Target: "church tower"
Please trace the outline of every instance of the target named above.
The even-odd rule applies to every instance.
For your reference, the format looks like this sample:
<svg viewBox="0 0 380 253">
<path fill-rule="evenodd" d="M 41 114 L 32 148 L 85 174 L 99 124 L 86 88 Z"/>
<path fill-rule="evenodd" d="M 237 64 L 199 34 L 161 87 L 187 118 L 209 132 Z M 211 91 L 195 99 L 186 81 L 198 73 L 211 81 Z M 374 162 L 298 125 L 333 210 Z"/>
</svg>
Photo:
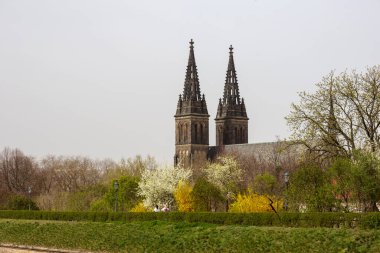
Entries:
<svg viewBox="0 0 380 253">
<path fill-rule="evenodd" d="M 233 55 L 233 47 L 230 45 L 229 59 L 224 90 L 223 99 L 219 99 L 219 103 L 215 120 L 216 122 L 216 146 L 220 146 L 234 144 L 248 143 L 248 119 L 244 102 L 244 98 L 240 99 L 239 89 Z"/>
<path fill-rule="evenodd" d="M 194 53 L 193 39 L 190 42 L 190 51 L 186 73 L 183 94 L 179 96 L 175 118 L 175 149 L 174 164 L 176 165 L 181 164 L 186 167 L 196 167 L 203 164 L 207 159 L 209 144 L 209 117 L 204 94 L 201 96 L 199 81 Z"/>
</svg>

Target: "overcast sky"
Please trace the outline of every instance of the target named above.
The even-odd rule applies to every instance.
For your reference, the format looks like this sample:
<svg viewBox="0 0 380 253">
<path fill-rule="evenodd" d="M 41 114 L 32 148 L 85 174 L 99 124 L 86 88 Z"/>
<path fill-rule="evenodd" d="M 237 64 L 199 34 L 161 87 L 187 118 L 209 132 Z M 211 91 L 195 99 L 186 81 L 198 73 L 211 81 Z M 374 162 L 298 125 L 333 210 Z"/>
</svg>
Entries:
<svg viewBox="0 0 380 253">
<path fill-rule="evenodd" d="M 339 72 L 354 68 L 362 72 L 366 67 L 380 63 L 380 0 L 374 0 L 293 0 L 217 0 L 213 1 L 197 0 L 188 1 L 170 0 L 97 1 L 93 0 L 32 0 L 0 0 L 0 150 L 5 147 L 20 148 L 25 153 L 40 158 L 48 154 L 61 155 L 83 155 L 92 158 L 111 158 L 117 160 L 138 155 L 151 155 L 161 162 L 172 163 L 174 152 L 174 115 L 178 98 L 183 89 L 190 39 L 194 38 L 195 54 L 200 81 L 201 92 L 205 94 L 210 116 L 210 145 L 215 145 L 215 118 L 218 100 L 222 95 L 228 60 L 228 46 L 233 45 L 241 96 L 245 98 L 249 119 L 249 143 L 274 141 L 277 137 L 286 138 L 290 134 L 284 118 L 289 112 L 291 103 L 298 101 L 297 91 L 313 91 L 315 83 L 332 70 Z"/>
</svg>

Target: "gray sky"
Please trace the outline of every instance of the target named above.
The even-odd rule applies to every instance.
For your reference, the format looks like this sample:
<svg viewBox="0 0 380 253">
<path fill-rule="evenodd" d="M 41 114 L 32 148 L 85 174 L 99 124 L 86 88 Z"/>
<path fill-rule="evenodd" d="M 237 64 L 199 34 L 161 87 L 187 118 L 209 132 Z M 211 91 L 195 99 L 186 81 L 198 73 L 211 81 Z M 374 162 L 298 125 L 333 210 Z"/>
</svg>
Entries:
<svg viewBox="0 0 380 253">
<path fill-rule="evenodd" d="M 62 155 L 84 155 L 93 158 L 110 158 L 118 160 L 122 157 L 151 154 L 161 162 L 172 163 L 174 151 L 174 115 L 179 94 L 182 92 L 188 55 L 188 42 L 192 37 L 195 42 L 195 53 L 200 80 L 201 92 L 205 93 L 210 115 L 210 144 L 215 145 L 215 126 L 214 122 L 218 101 L 222 95 L 228 60 L 228 48 L 231 43 L 235 47 L 234 54 L 241 94 L 245 99 L 249 120 L 249 142 L 265 142 L 288 137 L 289 133 L 284 117 L 289 113 L 291 102 L 298 101 L 297 92 L 305 90 L 312 91 L 315 83 L 332 70 L 339 72 L 354 68 L 362 72 L 366 67 L 380 63 L 379 0 L 324 0 L 306 1 L 279 0 L 191 1 L 171 0 L 149 1 L 41 0 L 0 0 L 0 150 L 6 146 L 19 148 L 27 154 L 39 157 L 49 154 Z"/>
</svg>

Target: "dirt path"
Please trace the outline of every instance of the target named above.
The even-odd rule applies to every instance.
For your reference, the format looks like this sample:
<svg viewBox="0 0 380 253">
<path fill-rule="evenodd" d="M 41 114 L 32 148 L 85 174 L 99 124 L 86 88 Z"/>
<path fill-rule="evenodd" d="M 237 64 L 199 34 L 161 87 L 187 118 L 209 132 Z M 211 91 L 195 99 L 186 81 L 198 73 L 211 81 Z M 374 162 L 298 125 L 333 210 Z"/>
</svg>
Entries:
<svg viewBox="0 0 380 253">
<path fill-rule="evenodd" d="M 10 248 L 0 247 L 0 253 L 22 253 L 37 252 L 35 251 L 26 250 L 14 249 Z"/>
<path fill-rule="evenodd" d="M 76 251 L 57 249 L 52 249 L 40 247 L 21 246 L 15 245 L 1 244 L 0 247 L 0 253 L 33 253 L 40 252 L 59 253 L 89 253 L 91 252 L 80 251 Z"/>
</svg>

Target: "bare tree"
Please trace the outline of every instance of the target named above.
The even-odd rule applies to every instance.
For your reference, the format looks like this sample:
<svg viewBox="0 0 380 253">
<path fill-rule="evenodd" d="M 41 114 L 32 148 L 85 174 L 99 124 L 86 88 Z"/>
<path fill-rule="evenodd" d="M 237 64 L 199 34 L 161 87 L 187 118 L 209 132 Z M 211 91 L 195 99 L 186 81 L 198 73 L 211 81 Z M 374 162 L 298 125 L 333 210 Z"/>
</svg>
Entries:
<svg viewBox="0 0 380 253">
<path fill-rule="evenodd" d="M 36 185 L 37 177 L 37 166 L 33 159 L 33 158 L 24 155 L 20 150 L 16 149 L 5 148 L 0 154 L 0 177 L 1 183 L 9 193 L 18 194 L 26 194 L 29 187 L 32 187 Z"/>
</svg>

